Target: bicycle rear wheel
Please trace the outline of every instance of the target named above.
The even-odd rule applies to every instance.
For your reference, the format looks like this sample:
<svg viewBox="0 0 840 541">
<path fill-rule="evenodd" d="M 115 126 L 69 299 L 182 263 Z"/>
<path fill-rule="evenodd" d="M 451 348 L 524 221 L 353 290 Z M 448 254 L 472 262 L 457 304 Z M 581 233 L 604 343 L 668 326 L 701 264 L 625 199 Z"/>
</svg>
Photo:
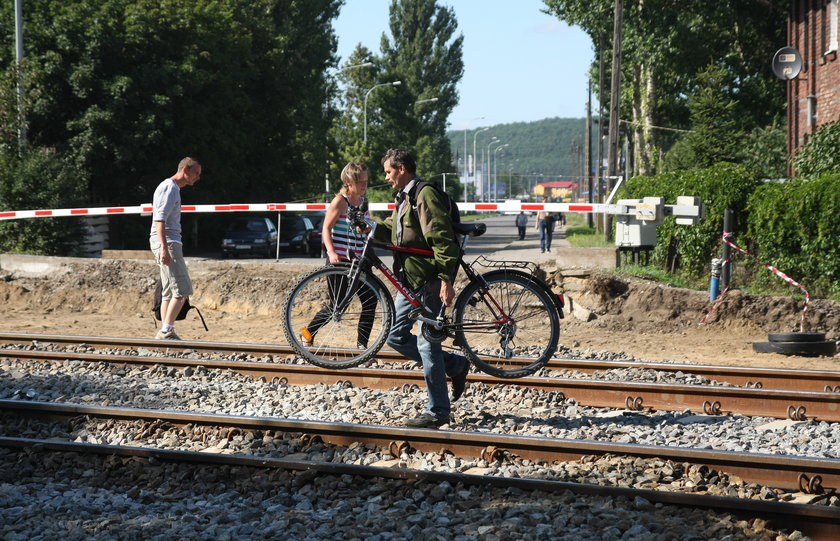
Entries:
<svg viewBox="0 0 840 541">
<path fill-rule="evenodd" d="M 556 351 L 560 330 L 559 315 L 549 290 L 526 273 L 507 270 L 490 271 L 481 276 L 490 288 L 486 288 L 480 279 L 470 283 L 462 292 L 456 301 L 454 321 L 458 328 L 455 342 L 476 367 L 487 374 L 502 378 L 517 378 L 532 374 L 544 366 Z"/>
<path fill-rule="evenodd" d="M 393 311 L 393 302 L 386 288 L 376 277 L 365 271 L 359 274 L 358 286 L 354 292 L 349 291 L 351 283 L 350 267 L 337 265 L 317 269 L 303 276 L 291 290 L 284 303 L 283 330 L 290 346 L 302 357 L 311 363 L 324 368 L 344 368 L 356 366 L 369 359 L 379 351 L 384 344 L 390 331 Z"/>
</svg>

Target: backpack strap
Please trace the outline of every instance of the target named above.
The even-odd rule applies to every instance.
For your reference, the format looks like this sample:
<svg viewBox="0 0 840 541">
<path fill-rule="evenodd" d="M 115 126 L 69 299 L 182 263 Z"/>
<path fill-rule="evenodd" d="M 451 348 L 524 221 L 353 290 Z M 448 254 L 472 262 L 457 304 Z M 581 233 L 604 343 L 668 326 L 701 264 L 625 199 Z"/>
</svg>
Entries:
<svg viewBox="0 0 840 541">
<path fill-rule="evenodd" d="M 203 317 L 203 316 L 200 311 L 196 306 L 191 306 L 190 309 L 194 309 L 197 313 L 198 314 L 203 326 L 204 326 L 205 330 L 209 332 L 209 330 Z"/>
</svg>

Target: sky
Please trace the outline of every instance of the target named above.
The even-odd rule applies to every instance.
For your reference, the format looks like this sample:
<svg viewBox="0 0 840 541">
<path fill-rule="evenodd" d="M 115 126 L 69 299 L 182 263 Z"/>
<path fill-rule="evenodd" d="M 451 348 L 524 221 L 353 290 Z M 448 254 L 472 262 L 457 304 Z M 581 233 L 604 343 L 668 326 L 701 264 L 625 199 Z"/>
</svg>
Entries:
<svg viewBox="0 0 840 541">
<path fill-rule="evenodd" d="M 584 32 L 540 11 L 545 6 L 542 0 L 438 0 L 438 5 L 453 8 L 458 26 L 456 33 L 464 36 L 463 54 L 464 72 L 458 87 L 460 102 L 450 116 L 448 130 L 470 130 L 480 127 L 519 122 L 529 122 L 550 118 L 584 118 L 586 114 L 587 88 L 586 73 L 594 57 L 591 41 Z M 359 43 L 379 55 L 381 35 L 385 33 L 391 38 L 388 26 L 388 12 L 391 0 L 346 0 L 333 26 L 338 39 L 338 55 L 342 64 Z"/>
</svg>

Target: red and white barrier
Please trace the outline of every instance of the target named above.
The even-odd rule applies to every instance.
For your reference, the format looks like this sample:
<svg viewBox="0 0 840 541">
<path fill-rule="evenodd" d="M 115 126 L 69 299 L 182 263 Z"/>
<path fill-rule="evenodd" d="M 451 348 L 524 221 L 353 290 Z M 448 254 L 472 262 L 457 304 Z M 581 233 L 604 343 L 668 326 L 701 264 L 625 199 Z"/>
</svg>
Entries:
<svg viewBox="0 0 840 541">
<path fill-rule="evenodd" d="M 631 212 L 633 207 L 627 205 L 605 204 L 557 203 L 532 203 L 514 201 L 505 203 L 458 202 L 460 211 L 493 211 L 504 212 L 537 211 L 624 214 Z M 50 217 L 75 217 L 82 216 L 151 214 L 152 204 L 143 204 L 138 206 L 110 207 L 0 211 L 0 220 L 7 220 Z M 185 213 L 247 212 L 288 211 L 299 212 L 327 210 L 329 203 L 246 203 L 237 204 L 182 205 L 181 210 Z M 394 209 L 394 203 L 369 203 L 370 211 L 385 211 Z"/>
<path fill-rule="evenodd" d="M 797 287 L 803 292 L 805 299 L 800 321 L 800 332 L 803 332 L 805 313 L 808 307 L 810 297 L 808 292 L 802 285 L 795 281 L 778 269 L 766 263 L 760 262 L 759 263 L 788 283 Z M 738 246 L 729 240 L 734 234 L 730 232 L 723 232 L 722 241 L 732 248 L 750 257 L 755 257 L 748 251 Z M 701 319 L 700 324 L 704 324 L 709 316 L 711 315 L 729 290 L 730 286 L 728 285 L 716 300 L 709 312 Z M 726 266 L 731 263 L 732 256 L 730 255 L 721 265 L 722 272 L 725 272 Z"/>
</svg>

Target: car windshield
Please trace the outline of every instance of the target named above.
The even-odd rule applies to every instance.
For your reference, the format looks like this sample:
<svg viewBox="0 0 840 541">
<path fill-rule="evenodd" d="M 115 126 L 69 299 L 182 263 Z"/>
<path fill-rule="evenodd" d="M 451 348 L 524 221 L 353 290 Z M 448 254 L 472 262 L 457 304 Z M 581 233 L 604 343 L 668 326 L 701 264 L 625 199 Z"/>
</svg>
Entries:
<svg viewBox="0 0 840 541">
<path fill-rule="evenodd" d="M 240 233 L 243 232 L 257 232 L 262 233 L 267 232 L 268 229 L 264 220 L 250 219 L 252 220 L 237 220 L 230 225 L 229 231 Z"/>
<path fill-rule="evenodd" d="M 283 217 L 281 223 L 281 229 L 285 232 L 296 231 L 294 232 L 304 231 L 306 228 L 305 223 L 303 219 L 299 217 L 290 217 Z"/>
</svg>

